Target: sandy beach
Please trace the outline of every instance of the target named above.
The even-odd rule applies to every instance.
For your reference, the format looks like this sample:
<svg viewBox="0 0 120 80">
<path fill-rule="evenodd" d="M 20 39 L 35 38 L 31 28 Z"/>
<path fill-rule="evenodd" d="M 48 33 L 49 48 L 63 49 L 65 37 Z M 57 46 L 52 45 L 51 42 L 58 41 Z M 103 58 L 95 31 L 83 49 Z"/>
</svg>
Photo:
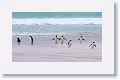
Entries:
<svg viewBox="0 0 120 80">
<path fill-rule="evenodd" d="M 102 60 L 102 37 L 99 35 L 83 35 L 84 39 L 85 37 L 85 43 L 84 41 L 81 45 L 80 43 L 81 42 L 77 40 L 79 37 L 79 35 L 73 36 L 75 35 L 64 35 L 64 37 L 68 40 L 63 43 L 65 44 L 61 44 L 59 40 L 57 45 L 56 43 L 55 45 L 55 41 L 51 39 L 55 37 L 55 35 L 32 35 L 34 39 L 34 45 L 31 45 L 30 43 L 30 39 L 28 35 L 21 35 L 19 36 L 21 40 L 20 46 L 19 44 L 18 46 L 16 40 L 17 36 L 15 35 L 13 35 L 12 38 L 12 61 L 15 62 L 101 62 Z M 97 47 L 93 49 L 92 49 L 88 46 L 94 41 Z M 68 49 L 67 42 L 71 39 L 72 41 L 72 46 L 69 48 Z M 61 37 L 61 35 L 58 35 L 58 37 Z"/>
</svg>

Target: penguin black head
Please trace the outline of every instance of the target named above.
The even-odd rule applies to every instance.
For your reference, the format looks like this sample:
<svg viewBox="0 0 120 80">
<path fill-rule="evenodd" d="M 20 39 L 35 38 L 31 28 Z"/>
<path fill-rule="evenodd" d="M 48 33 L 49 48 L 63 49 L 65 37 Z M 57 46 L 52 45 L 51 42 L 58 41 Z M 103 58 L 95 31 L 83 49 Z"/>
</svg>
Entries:
<svg viewBox="0 0 120 80">
<path fill-rule="evenodd" d="M 71 39 L 70 41 L 72 41 Z"/>
<path fill-rule="evenodd" d="M 95 43 L 94 41 L 93 43 Z"/>
<path fill-rule="evenodd" d="M 63 37 L 63 36 L 62 35 L 62 37 Z"/>
</svg>

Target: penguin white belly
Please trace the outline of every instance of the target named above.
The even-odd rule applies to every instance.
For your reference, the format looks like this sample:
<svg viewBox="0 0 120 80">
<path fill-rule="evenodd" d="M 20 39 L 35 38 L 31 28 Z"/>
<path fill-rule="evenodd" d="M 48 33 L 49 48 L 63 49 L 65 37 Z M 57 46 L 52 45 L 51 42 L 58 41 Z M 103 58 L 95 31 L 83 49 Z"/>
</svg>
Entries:
<svg viewBox="0 0 120 80">
<path fill-rule="evenodd" d="M 56 40 L 55 38 L 55 44 L 59 43 L 58 42 L 57 38 Z"/>
<path fill-rule="evenodd" d="M 68 47 L 71 47 L 72 43 L 70 43 L 69 42 Z"/>
<path fill-rule="evenodd" d="M 64 41 L 64 40 L 62 38 L 61 43 L 62 45 Z"/>
</svg>

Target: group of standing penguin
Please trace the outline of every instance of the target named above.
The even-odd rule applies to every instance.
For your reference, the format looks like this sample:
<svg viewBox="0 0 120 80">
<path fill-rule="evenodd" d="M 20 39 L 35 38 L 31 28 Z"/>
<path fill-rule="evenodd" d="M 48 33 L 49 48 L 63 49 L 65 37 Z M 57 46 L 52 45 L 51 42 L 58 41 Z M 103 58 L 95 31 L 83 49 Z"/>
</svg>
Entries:
<svg viewBox="0 0 120 80">
<path fill-rule="evenodd" d="M 63 36 L 60 38 L 56 37 L 58 36 L 56 34 L 55 38 L 51 39 L 54 40 L 55 40 L 55 44 L 58 44 L 58 39 L 60 41 L 61 39 L 61 44 L 65 43 L 64 42 L 65 39 L 67 42 L 67 39 L 63 37 L 65 36 Z M 94 41 L 92 44 L 90 44 L 89 48 L 90 46 L 92 50 L 93 49 L 97 46 L 96 45 Z M 68 47 L 70 48 L 72 44 L 72 40 L 70 39 L 67 43 Z M 81 45 L 83 41 L 84 41 L 86 40 L 82 37 L 84 36 L 79 36 L 81 37 L 77 40 L 80 40 Z"/>
<path fill-rule="evenodd" d="M 51 39 L 54 40 L 55 40 L 55 44 L 58 44 L 58 41 L 61 41 L 61 44 L 63 44 L 65 39 L 67 42 L 67 39 L 63 37 L 65 36 L 61 36 L 61 38 L 58 38 L 56 34 L 55 38 Z M 93 49 L 97 46 L 96 45 L 94 41 L 92 44 L 90 44 L 89 48 L 90 46 L 92 50 Z M 69 40 L 67 43 L 68 47 L 70 48 L 72 44 L 72 40 Z M 84 41 L 86 40 L 82 37 L 84 36 L 79 36 L 81 37 L 77 40 L 80 40 L 81 45 L 83 41 Z M 31 41 L 31 45 L 33 45 L 34 44 L 33 37 L 31 36 L 29 36 Z M 21 42 L 21 41 L 19 37 L 17 37 L 17 42 L 19 46 Z"/>
<path fill-rule="evenodd" d="M 54 38 L 51 40 L 55 40 L 55 44 L 58 44 L 58 39 L 60 41 L 61 39 L 61 44 L 65 43 L 64 42 L 65 39 L 66 41 L 68 40 L 65 38 L 64 37 L 63 35 L 61 38 L 56 37 L 58 36 L 56 34 L 55 38 Z M 67 42 L 68 46 L 69 47 L 71 47 L 72 43 L 72 40 L 69 40 L 68 44 Z"/>
</svg>

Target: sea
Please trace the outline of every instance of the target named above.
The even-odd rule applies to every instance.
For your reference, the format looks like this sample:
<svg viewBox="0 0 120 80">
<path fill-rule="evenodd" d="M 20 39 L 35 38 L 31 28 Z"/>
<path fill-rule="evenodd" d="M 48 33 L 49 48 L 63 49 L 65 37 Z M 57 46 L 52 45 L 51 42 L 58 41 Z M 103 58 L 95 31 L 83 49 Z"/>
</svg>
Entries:
<svg viewBox="0 0 120 80">
<path fill-rule="evenodd" d="M 58 35 L 78 33 L 100 33 L 101 35 L 102 31 L 102 12 L 12 12 L 12 34 L 15 35 Z"/>
</svg>

